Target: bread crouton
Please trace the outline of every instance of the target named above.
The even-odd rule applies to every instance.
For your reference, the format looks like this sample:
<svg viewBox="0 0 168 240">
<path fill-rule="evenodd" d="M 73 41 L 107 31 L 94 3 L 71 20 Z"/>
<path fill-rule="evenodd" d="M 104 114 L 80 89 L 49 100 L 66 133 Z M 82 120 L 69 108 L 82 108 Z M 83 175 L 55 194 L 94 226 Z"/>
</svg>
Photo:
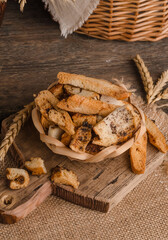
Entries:
<svg viewBox="0 0 168 240">
<path fill-rule="evenodd" d="M 69 85 L 64 85 L 64 88 L 69 95 L 78 95 L 90 98 L 97 100 L 99 100 L 100 99 L 100 95 L 97 93 L 83 89 L 79 88 L 80 87 L 76 87 Z"/>
<path fill-rule="evenodd" d="M 74 136 L 73 137 L 71 142 L 69 146 L 73 151 L 80 153 L 84 153 L 86 148 L 86 147 L 90 141 L 92 136 L 91 133 L 91 125 L 90 125 L 85 121 L 82 126 L 78 128 Z"/>
<path fill-rule="evenodd" d="M 48 130 L 48 136 L 50 136 L 57 139 L 61 139 L 60 138 L 64 131 L 60 128 L 57 126 L 50 125 L 50 126 Z"/>
<path fill-rule="evenodd" d="M 168 150 L 168 145 L 166 144 L 166 140 L 164 136 L 152 120 L 151 120 L 145 116 L 146 127 L 149 139 L 149 142 L 153 145 L 160 151 L 164 153 L 166 153 Z"/>
<path fill-rule="evenodd" d="M 147 134 L 145 133 L 141 138 L 140 140 L 134 143 L 132 147 L 131 147 L 129 151 L 130 155 L 131 166 L 132 170 L 135 174 L 143 174 L 145 171 L 146 163 L 147 145 Z M 139 133 L 139 130 L 136 134 L 137 137 Z"/>
<path fill-rule="evenodd" d="M 31 160 L 30 161 L 26 161 L 25 163 L 25 167 L 30 171 L 32 172 L 32 175 L 39 175 L 46 174 L 47 172 L 46 168 L 44 164 L 44 160 L 43 160 L 39 157 L 33 157 L 29 159 Z"/>
<path fill-rule="evenodd" d="M 93 126 L 96 124 L 97 117 L 94 115 L 85 115 L 78 113 L 77 113 L 73 115 L 72 118 L 72 119 L 74 123 L 75 127 L 79 127 L 82 126 L 83 122 L 85 121 L 89 122 L 87 123 Z"/>
<path fill-rule="evenodd" d="M 35 99 L 35 103 L 36 105 L 39 109 L 44 108 L 42 107 L 48 103 L 54 108 L 58 107 L 57 106 L 57 104 L 59 101 L 51 92 L 47 90 L 42 90 L 44 91 L 39 92 L 38 96 Z"/>
<path fill-rule="evenodd" d="M 41 124 L 44 130 L 46 130 L 50 127 L 49 126 L 53 124 L 52 122 L 48 120 L 42 115 L 41 116 Z"/>
<path fill-rule="evenodd" d="M 63 85 L 61 84 L 57 84 L 55 85 L 48 90 L 57 98 L 58 98 L 62 97 L 60 96 L 63 95 Z"/>
<path fill-rule="evenodd" d="M 70 116 L 68 113 L 68 112 L 60 110 L 51 109 L 48 113 L 48 117 L 50 121 L 51 121 L 57 125 L 66 132 L 70 135 L 74 135 L 75 134 L 74 125 Z"/>
<path fill-rule="evenodd" d="M 6 171 L 6 176 L 9 181 L 10 179 L 10 185 L 9 185 L 11 189 L 19 189 L 27 187 L 29 183 L 30 177 L 29 179 L 29 175 L 27 171 L 23 169 L 13 168 L 7 168 Z"/>
<path fill-rule="evenodd" d="M 86 97 L 77 95 L 73 95 L 66 99 L 61 100 L 57 105 L 60 108 L 67 111 L 91 115 L 98 114 L 102 116 L 106 116 L 111 112 L 118 107 L 118 106 L 99 101 L 100 100 L 90 99 Z"/>
<path fill-rule="evenodd" d="M 51 177 L 51 181 L 53 181 L 56 185 L 57 183 L 60 184 L 69 185 L 76 189 L 78 188 L 80 183 L 79 182 L 77 177 L 76 174 L 69 170 L 65 169 L 64 169 L 61 167 L 57 166 L 57 167 L 53 169 Z"/>
<path fill-rule="evenodd" d="M 102 149 L 102 147 L 91 143 L 89 143 L 86 147 L 85 152 L 90 154 L 94 155 L 101 151 Z"/>
<path fill-rule="evenodd" d="M 98 145 L 106 147 L 126 141 L 131 137 L 137 129 L 140 123 L 140 115 L 138 119 L 134 110 L 131 110 L 129 105 L 125 105 L 116 109 L 105 118 L 101 121 L 96 124 L 93 128 L 94 132 L 98 135 L 99 139 L 97 137 L 93 139 L 92 143 Z"/>
<path fill-rule="evenodd" d="M 70 142 L 71 142 L 72 136 L 67 134 L 66 132 L 64 133 L 63 133 L 61 137 L 61 141 L 65 146 L 69 146 Z"/>
<path fill-rule="evenodd" d="M 59 72 L 57 76 L 59 84 L 67 84 L 82 88 L 87 90 L 95 92 L 101 94 L 107 95 L 113 97 L 117 99 L 124 99 L 128 98 L 131 94 L 132 93 L 127 92 L 123 87 L 113 84 L 108 81 L 99 79 L 92 78 L 81 75 L 65 73 L 63 72 Z"/>
</svg>

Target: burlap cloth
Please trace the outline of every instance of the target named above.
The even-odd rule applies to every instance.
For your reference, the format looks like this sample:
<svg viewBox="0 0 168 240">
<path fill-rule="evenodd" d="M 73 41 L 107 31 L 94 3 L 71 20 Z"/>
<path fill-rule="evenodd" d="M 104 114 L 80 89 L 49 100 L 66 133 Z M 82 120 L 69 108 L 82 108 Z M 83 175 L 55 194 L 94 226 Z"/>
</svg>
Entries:
<svg viewBox="0 0 168 240">
<path fill-rule="evenodd" d="M 0 224 L 0 240 L 4 240 L 27 239 L 31 240 L 38 239 L 68 239 L 83 240 L 87 239 L 91 240 L 102 239 L 124 239 L 135 240 L 140 239 L 153 240 L 155 239 L 168 240 L 168 178 L 166 161 L 142 182 L 131 192 L 114 208 L 107 214 L 94 211 L 81 207 L 65 201 L 54 196 L 50 197 L 33 212 L 28 217 L 13 225 L 8 225 Z"/>
</svg>

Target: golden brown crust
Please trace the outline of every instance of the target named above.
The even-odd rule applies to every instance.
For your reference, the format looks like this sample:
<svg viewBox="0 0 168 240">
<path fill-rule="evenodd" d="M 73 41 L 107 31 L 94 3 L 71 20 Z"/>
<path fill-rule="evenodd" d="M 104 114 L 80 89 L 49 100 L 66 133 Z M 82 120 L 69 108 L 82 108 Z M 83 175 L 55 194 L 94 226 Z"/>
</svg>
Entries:
<svg viewBox="0 0 168 240">
<path fill-rule="evenodd" d="M 69 146 L 70 142 L 71 142 L 72 136 L 67 134 L 66 132 L 64 133 L 63 133 L 61 137 L 61 141 L 65 146 Z"/>
<path fill-rule="evenodd" d="M 27 187 L 29 183 L 29 175 L 27 171 L 23 169 L 13 168 L 7 168 L 6 171 L 6 176 L 9 181 L 10 179 L 10 183 L 9 185 L 11 189 L 19 189 Z"/>
<path fill-rule="evenodd" d="M 53 124 L 54 123 L 48 120 L 42 115 L 41 116 L 41 123 L 44 130 L 46 130 L 50 127 L 49 126 Z"/>
<path fill-rule="evenodd" d="M 94 155 L 101 151 L 102 149 L 103 148 L 99 146 L 91 143 L 89 143 L 86 147 L 85 152 L 90 154 Z"/>
<path fill-rule="evenodd" d="M 153 145 L 160 151 L 164 153 L 166 153 L 168 150 L 168 145 L 166 144 L 166 140 L 164 136 L 160 131 L 153 121 L 146 117 L 145 116 L 146 123 L 146 127 L 149 138 L 149 142 Z"/>
<path fill-rule="evenodd" d="M 131 147 L 129 151 L 130 155 L 131 166 L 132 170 L 135 174 L 143 174 L 145 172 L 146 162 L 147 144 L 147 134 L 145 133 L 141 138 L 140 140 L 134 143 L 132 147 Z M 139 130 L 136 134 L 137 137 L 139 133 Z"/>
<path fill-rule="evenodd" d="M 66 99 L 61 100 L 57 105 L 57 107 L 67 111 L 79 113 L 91 115 L 94 114 L 98 114 L 102 116 L 106 116 L 111 112 L 118 107 L 118 106 L 99 101 L 99 100 L 90 99 L 82 96 L 77 95 L 73 95 Z"/>
<path fill-rule="evenodd" d="M 72 118 L 72 119 L 74 123 L 75 127 L 79 127 L 82 126 L 83 122 L 86 121 L 91 125 L 94 126 L 96 124 L 97 118 L 95 115 L 85 115 L 78 113 L 77 113 L 73 115 Z"/>
<path fill-rule="evenodd" d="M 78 188 L 80 183 L 79 182 L 77 177 L 76 174 L 71 171 L 58 166 L 53 169 L 51 177 L 51 181 L 52 181 L 57 184 L 57 183 L 67 185 L 69 185 L 76 189 Z"/>
<path fill-rule="evenodd" d="M 85 123 L 80 127 L 77 130 L 69 146 L 73 151 L 80 153 L 84 153 L 86 148 L 86 147 L 90 141 L 92 136 L 91 133 L 91 127 L 87 122 L 83 122 Z"/>
<path fill-rule="evenodd" d="M 69 84 L 78 87 L 88 90 L 93 91 L 97 93 L 106 95 L 111 96 L 117 99 L 125 99 L 127 98 L 132 94 L 128 92 L 125 89 L 120 86 L 113 84 L 105 80 L 97 79 L 88 77 L 81 75 L 72 74 L 61 72 L 57 75 L 60 84 Z"/>
<path fill-rule="evenodd" d="M 48 112 L 48 116 L 49 120 L 53 122 L 70 135 L 74 135 L 75 134 L 74 125 L 70 116 L 68 113 L 68 112 L 62 110 L 58 110 L 58 111 L 54 109 L 52 109 Z"/>
<path fill-rule="evenodd" d="M 26 161 L 25 163 L 25 167 L 30 171 L 32 172 L 32 175 L 39 175 L 37 176 L 44 174 L 48 173 L 47 172 L 46 168 L 44 164 L 44 160 L 39 157 L 34 157 L 30 158 L 30 161 Z"/>
<path fill-rule="evenodd" d="M 48 90 L 56 97 L 59 98 L 61 97 L 62 94 L 63 96 L 63 85 L 61 84 L 57 84 L 55 85 Z"/>
</svg>

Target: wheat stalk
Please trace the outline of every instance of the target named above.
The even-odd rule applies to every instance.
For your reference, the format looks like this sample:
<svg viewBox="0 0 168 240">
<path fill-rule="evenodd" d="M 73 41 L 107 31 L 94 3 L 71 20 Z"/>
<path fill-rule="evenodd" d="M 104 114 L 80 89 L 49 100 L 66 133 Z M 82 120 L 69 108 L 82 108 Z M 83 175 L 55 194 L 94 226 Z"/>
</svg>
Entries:
<svg viewBox="0 0 168 240">
<path fill-rule="evenodd" d="M 168 70 L 166 71 L 164 71 L 161 76 L 158 80 L 156 85 L 155 86 L 153 90 L 153 92 L 150 98 L 149 103 L 152 103 L 155 98 L 161 91 L 168 81 Z"/>
<path fill-rule="evenodd" d="M 6 155 L 9 148 L 13 142 L 15 138 L 19 132 L 21 128 L 24 124 L 29 118 L 31 114 L 32 110 L 34 106 L 34 102 L 32 102 L 24 107 L 24 109 L 23 109 L 17 113 L 13 120 L 11 125 L 10 125 L 9 129 L 6 134 L 4 138 L 1 143 L 0 148 L 0 167 L 2 168 L 4 165 L 4 159 Z"/>
<path fill-rule="evenodd" d="M 20 5 L 20 11 L 23 12 L 25 4 L 27 3 L 26 0 L 18 0 L 18 2 Z"/>
<path fill-rule="evenodd" d="M 137 67 L 141 76 L 142 81 L 144 86 L 145 92 L 146 90 L 146 94 L 147 102 L 149 103 L 150 98 L 152 95 L 154 87 L 153 84 L 153 80 L 149 72 L 147 67 L 146 67 L 144 62 L 140 56 L 141 55 L 138 55 L 133 59 L 136 64 Z"/>
<path fill-rule="evenodd" d="M 168 99 L 168 88 L 166 88 L 163 92 L 158 94 L 156 97 L 151 103 L 155 103 L 155 102 L 160 100 L 163 99 Z"/>
</svg>

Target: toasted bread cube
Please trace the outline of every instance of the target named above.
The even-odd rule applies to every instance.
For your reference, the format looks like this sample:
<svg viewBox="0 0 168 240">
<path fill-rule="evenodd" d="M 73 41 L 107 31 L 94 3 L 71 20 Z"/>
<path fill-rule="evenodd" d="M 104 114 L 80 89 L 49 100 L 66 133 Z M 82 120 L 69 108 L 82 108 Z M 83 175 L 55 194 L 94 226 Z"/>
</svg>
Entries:
<svg viewBox="0 0 168 240">
<path fill-rule="evenodd" d="M 78 188 L 80 183 L 79 182 L 77 178 L 76 174 L 69 170 L 65 169 L 64 169 L 61 167 L 57 166 L 57 167 L 53 169 L 51 177 L 51 181 L 52 181 L 57 184 L 57 183 L 67 185 L 69 185 L 76 189 Z"/>
<path fill-rule="evenodd" d="M 25 163 L 25 167 L 30 171 L 32 172 L 32 175 L 39 175 L 46 174 L 47 172 L 46 168 L 44 164 L 44 160 L 43 160 L 39 157 L 33 157 L 29 159 L 31 160 L 30 161 L 26 161 Z"/>
<path fill-rule="evenodd" d="M 46 130 L 50 127 L 49 126 L 53 124 L 52 122 L 48 120 L 42 115 L 41 116 L 41 124 L 44 130 Z"/>
<path fill-rule="evenodd" d="M 13 168 L 7 168 L 6 171 L 6 176 L 9 181 L 10 179 L 10 185 L 9 185 L 11 189 L 19 189 L 27 187 L 29 183 L 30 177 L 29 179 L 29 175 L 27 171 L 23 169 Z"/>
<path fill-rule="evenodd" d="M 55 97 L 60 98 L 60 97 L 63 93 L 63 85 L 61 84 L 57 84 L 55 85 L 48 90 L 55 96 Z"/>
</svg>

